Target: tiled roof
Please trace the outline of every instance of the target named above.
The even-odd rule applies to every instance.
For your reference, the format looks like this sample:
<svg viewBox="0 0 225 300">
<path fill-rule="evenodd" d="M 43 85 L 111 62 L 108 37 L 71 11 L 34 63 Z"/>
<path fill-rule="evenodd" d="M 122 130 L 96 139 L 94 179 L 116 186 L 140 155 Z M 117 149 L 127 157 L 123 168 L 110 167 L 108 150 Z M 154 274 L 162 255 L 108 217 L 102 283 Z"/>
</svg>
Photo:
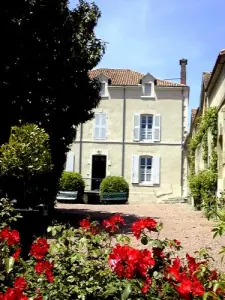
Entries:
<svg viewBox="0 0 225 300">
<path fill-rule="evenodd" d="M 215 64 L 211 73 L 211 75 L 209 79 L 208 84 L 206 88 L 207 89 L 209 88 L 210 84 L 213 79 L 216 72 L 217 68 L 220 63 L 220 60 L 223 59 L 224 59 L 225 53 L 225 49 L 223 49 L 220 51 Z"/>
<path fill-rule="evenodd" d="M 208 84 L 210 80 L 211 76 L 212 73 L 210 72 L 203 72 L 203 82 L 206 89 L 208 85 Z"/>
<path fill-rule="evenodd" d="M 140 73 L 132 70 L 126 69 L 105 69 L 101 68 L 103 69 L 97 69 L 90 71 L 90 76 L 92 79 L 100 75 L 101 74 L 103 74 L 111 79 L 111 85 L 117 86 L 124 85 L 129 85 L 134 86 L 139 84 L 141 79 L 145 74 Z M 156 79 L 156 85 L 158 86 L 173 87 L 185 86 L 185 85 L 165 80 L 162 80 Z"/>
<path fill-rule="evenodd" d="M 191 109 L 191 120 L 193 121 L 196 115 L 197 111 L 197 109 Z"/>
</svg>

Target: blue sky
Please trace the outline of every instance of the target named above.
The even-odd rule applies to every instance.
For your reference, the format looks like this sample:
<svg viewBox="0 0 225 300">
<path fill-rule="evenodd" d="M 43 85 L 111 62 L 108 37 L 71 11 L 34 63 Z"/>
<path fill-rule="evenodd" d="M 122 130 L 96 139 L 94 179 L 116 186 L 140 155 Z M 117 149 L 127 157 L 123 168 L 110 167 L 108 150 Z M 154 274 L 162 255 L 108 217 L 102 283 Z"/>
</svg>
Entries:
<svg viewBox="0 0 225 300">
<path fill-rule="evenodd" d="M 163 0 L 159 1 L 155 0 L 95 0 L 102 13 L 96 32 L 97 36 L 108 43 L 106 53 L 98 67 L 115 68 L 128 68 L 145 73 L 149 72 L 155 77 L 161 79 L 175 78 L 180 77 L 180 72 L 179 59 L 184 58 L 188 58 L 187 75 L 187 82 L 191 89 L 189 108 L 197 107 L 199 103 L 200 91 L 203 71 L 211 71 L 215 63 L 217 55 L 221 49 L 225 48 L 225 20 L 224 16 L 225 6 L 225 0 Z M 70 4 L 73 8 L 78 0 L 72 0 Z"/>
</svg>

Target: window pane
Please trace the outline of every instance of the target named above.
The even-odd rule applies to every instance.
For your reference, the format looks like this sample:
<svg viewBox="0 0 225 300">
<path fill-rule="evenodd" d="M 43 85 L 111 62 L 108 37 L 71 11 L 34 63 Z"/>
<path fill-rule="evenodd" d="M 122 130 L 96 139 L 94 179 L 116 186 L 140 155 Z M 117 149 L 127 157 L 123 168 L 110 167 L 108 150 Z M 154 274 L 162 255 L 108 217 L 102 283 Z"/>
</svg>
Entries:
<svg viewBox="0 0 225 300">
<path fill-rule="evenodd" d="M 145 84 L 145 96 L 151 96 L 151 84 Z"/>
<path fill-rule="evenodd" d="M 146 176 L 146 181 L 149 182 L 151 181 L 151 176 L 152 175 L 148 174 Z"/>
<path fill-rule="evenodd" d="M 140 174 L 140 181 L 143 182 L 145 181 L 145 174 Z"/>
<path fill-rule="evenodd" d="M 152 129 L 153 120 L 152 116 L 148 116 L 148 128 Z"/>
<path fill-rule="evenodd" d="M 103 81 L 101 84 L 101 88 L 100 95 L 103 96 L 105 95 L 105 84 Z"/>
<path fill-rule="evenodd" d="M 95 114 L 95 125 L 100 125 L 100 114 Z"/>
<path fill-rule="evenodd" d="M 151 158 L 149 156 L 147 159 L 147 166 L 151 166 Z"/>
<path fill-rule="evenodd" d="M 141 166 L 145 166 L 145 158 L 143 157 L 141 157 Z"/>
</svg>

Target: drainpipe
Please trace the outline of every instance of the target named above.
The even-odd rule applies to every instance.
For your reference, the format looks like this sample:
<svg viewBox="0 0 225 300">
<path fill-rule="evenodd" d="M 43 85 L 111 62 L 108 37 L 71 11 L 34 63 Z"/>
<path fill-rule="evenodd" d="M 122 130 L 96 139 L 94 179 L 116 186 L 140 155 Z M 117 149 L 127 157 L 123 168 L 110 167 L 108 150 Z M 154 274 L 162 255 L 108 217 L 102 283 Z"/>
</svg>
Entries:
<svg viewBox="0 0 225 300">
<path fill-rule="evenodd" d="M 80 145 L 79 150 L 79 172 L 81 175 L 82 169 L 82 149 L 83 143 L 82 145 L 83 133 L 83 124 L 81 124 L 80 129 L 80 142 L 79 147 Z"/>
<path fill-rule="evenodd" d="M 184 169 L 183 171 L 184 166 L 183 162 L 184 156 L 184 122 L 183 124 L 184 120 L 184 98 L 185 100 L 184 95 L 184 89 L 183 87 L 181 93 L 182 97 L 181 114 L 182 125 L 181 128 L 181 196 L 183 196 L 183 185 Z"/>
<path fill-rule="evenodd" d="M 122 138 L 122 157 L 121 176 L 124 177 L 125 158 L 125 137 L 126 121 L 126 86 L 124 86 L 123 91 L 123 118 L 122 125 L 123 123 Z"/>
</svg>

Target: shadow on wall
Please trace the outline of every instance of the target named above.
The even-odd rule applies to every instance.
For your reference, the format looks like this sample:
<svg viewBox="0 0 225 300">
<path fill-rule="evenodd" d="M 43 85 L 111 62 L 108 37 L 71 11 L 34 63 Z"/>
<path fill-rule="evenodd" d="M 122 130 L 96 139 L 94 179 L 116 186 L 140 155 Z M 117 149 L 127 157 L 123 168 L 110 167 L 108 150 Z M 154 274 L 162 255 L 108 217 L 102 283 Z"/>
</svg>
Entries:
<svg viewBox="0 0 225 300">
<path fill-rule="evenodd" d="M 54 215 L 54 219 L 57 223 L 58 222 L 76 227 L 80 226 L 79 225 L 79 221 L 85 218 L 89 217 L 91 222 L 92 221 L 97 221 L 100 223 L 105 219 L 107 219 L 116 213 L 111 213 L 103 211 L 92 211 L 88 209 L 70 209 L 56 208 L 55 211 Z M 125 234 L 130 233 L 131 233 L 131 226 L 133 222 L 137 220 L 137 219 L 141 217 L 134 214 L 126 214 L 120 213 L 120 215 L 124 218 L 125 222 L 125 226 L 123 227 L 122 228 L 120 232 Z M 149 216 L 156 219 L 159 219 L 159 217 L 155 216 Z"/>
</svg>

